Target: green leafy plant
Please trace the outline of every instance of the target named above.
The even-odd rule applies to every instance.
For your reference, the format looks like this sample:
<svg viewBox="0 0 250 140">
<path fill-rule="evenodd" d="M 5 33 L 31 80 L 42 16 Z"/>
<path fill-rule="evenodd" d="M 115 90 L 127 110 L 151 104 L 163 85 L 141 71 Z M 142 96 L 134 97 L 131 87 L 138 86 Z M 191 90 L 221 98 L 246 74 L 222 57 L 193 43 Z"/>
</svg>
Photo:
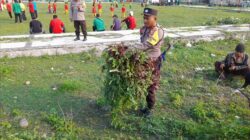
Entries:
<svg viewBox="0 0 250 140">
<path fill-rule="evenodd" d="M 56 137 L 60 139 L 63 138 L 77 139 L 81 131 L 81 130 L 72 120 L 72 119 L 65 118 L 61 118 L 57 113 L 53 113 L 45 116 L 45 121 L 49 123 L 56 132 Z"/>
<path fill-rule="evenodd" d="M 116 127 L 123 125 L 122 119 L 121 119 L 126 110 L 131 109 L 137 109 L 144 106 L 148 88 L 151 83 L 152 69 L 151 67 L 152 63 L 148 61 L 147 62 L 148 58 L 146 54 L 136 49 L 129 49 L 121 44 L 116 46 L 111 46 L 108 50 L 104 52 L 103 57 L 105 58 L 106 62 L 103 68 L 103 72 L 105 72 L 106 76 L 103 89 L 104 98 L 106 103 L 112 107 L 112 125 Z"/>
<path fill-rule="evenodd" d="M 76 90 L 80 89 L 81 85 L 78 81 L 74 81 L 69 80 L 65 81 L 59 85 L 59 91 L 64 92 L 72 91 L 76 91 Z"/>
<path fill-rule="evenodd" d="M 221 18 L 214 17 L 210 18 L 206 23 L 205 21 L 204 25 L 216 25 L 231 24 L 240 24 L 249 23 L 250 19 L 244 18 L 246 19 L 234 18 L 236 17 L 231 17 Z"/>
<path fill-rule="evenodd" d="M 177 92 L 172 92 L 169 94 L 170 100 L 173 104 L 174 106 L 178 108 L 179 106 L 180 108 L 183 103 L 183 98 L 181 93 Z"/>
</svg>

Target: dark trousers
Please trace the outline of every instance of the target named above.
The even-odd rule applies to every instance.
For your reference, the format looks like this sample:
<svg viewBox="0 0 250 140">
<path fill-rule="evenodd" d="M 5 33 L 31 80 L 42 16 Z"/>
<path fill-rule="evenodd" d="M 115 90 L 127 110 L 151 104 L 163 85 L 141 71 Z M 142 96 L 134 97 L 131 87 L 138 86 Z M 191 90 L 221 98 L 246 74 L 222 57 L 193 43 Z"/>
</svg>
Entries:
<svg viewBox="0 0 250 140">
<path fill-rule="evenodd" d="M 22 11 L 22 18 L 25 22 L 27 20 L 25 12 L 26 11 Z"/>
<path fill-rule="evenodd" d="M 223 62 L 216 61 L 214 65 L 215 65 L 215 69 L 217 73 L 221 74 L 223 71 L 225 76 L 226 76 L 230 74 L 235 75 L 244 76 L 245 77 L 247 73 L 249 73 L 250 72 L 250 68 L 246 68 L 239 70 L 229 70 L 229 67 L 225 66 L 222 70 L 220 67 L 220 66 L 222 63 Z"/>
<path fill-rule="evenodd" d="M 130 30 L 130 24 L 127 19 L 126 21 L 125 19 L 125 22 L 128 30 L 129 28 Z"/>
<path fill-rule="evenodd" d="M 35 16 L 36 18 L 35 13 L 30 13 L 31 17 L 31 19 L 35 18 Z"/>
<path fill-rule="evenodd" d="M 81 29 L 81 30 L 85 39 L 87 36 L 86 26 L 86 22 L 84 21 L 74 21 L 74 25 L 76 37 L 78 37 L 79 39 L 80 35 L 80 27 Z"/>
<path fill-rule="evenodd" d="M 12 12 L 8 12 L 10 18 L 12 18 Z"/>
<path fill-rule="evenodd" d="M 162 60 L 162 59 L 160 56 L 159 58 L 155 60 L 151 60 L 153 65 L 152 64 L 153 69 L 152 78 L 152 83 L 148 88 L 148 94 L 146 98 L 148 108 L 151 109 L 154 107 L 156 99 L 156 92 L 159 87 L 160 79 L 160 71 Z"/>
<path fill-rule="evenodd" d="M 99 31 L 97 32 L 106 31 L 104 30 L 97 30 L 96 26 L 91 27 L 93 28 L 93 31 Z"/>
<path fill-rule="evenodd" d="M 20 23 L 22 22 L 22 18 L 20 13 L 15 13 L 15 22 L 16 24 L 18 22 L 18 18 Z"/>
<path fill-rule="evenodd" d="M 38 18 L 38 14 L 36 9 L 34 13 L 34 14 L 36 18 Z"/>
</svg>

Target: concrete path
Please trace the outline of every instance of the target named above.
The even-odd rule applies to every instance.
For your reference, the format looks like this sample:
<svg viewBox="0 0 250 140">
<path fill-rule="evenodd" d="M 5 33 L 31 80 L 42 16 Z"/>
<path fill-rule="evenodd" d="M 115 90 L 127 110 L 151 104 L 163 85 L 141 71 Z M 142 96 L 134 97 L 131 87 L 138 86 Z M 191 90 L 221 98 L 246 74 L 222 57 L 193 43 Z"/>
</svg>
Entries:
<svg viewBox="0 0 250 140">
<path fill-rule="evenodd" d="M 179 5 L 183 7 L 194 8 L 205 9 L 220 10 L 232 11 L 239 12 L 250 12 L 250 8 L 248 7 L 244 8 L 238 7 L 225 7 L 213 6 L 199 5 Z"/>
<path fill-rule="evenodd" d="M 73 41 L 74 37 L 74 33 L 68 33 L 55 35 L 53 34 L 27 35 L 0 36 L 0 58 L 5 57 L 9 57 L 11 58 L 23 56 L 33 56 L 52 55 L 56 55 L 72 53 L 78 53 L 92 49 L 97 49 L 95 50 L 101 51 L 111 45 L 119 43 L 123 43 L 131 47 L 135 46 L 134 44 L 139 42 L 139 30 L 125 30 L 121 31 L 116 31 L 94 32 L 88 32 L 88 39 L 86 42 L 80 41 Z M 237 38 L 243 39 L 249 36 L 250 30 L 249 24 L 244 24 L 242 25 L 226 25 L 210 27 L 208 26 L 182 27 L 164 29 L 165 33 L 165 37 L 173 38 L 171 39 L 176 40 L 185 40 L 188 42 L 196 42 L 201 40 L 208 41 L 216 40 L 220 39 L 224 39 L 230 34 Z"/>
</svg>

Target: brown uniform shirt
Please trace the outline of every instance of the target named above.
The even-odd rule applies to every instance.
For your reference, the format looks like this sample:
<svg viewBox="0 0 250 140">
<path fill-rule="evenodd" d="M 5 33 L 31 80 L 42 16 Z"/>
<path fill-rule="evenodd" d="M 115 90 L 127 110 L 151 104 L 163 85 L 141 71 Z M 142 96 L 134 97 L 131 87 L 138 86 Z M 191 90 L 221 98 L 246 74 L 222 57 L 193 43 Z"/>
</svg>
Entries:
<svg viewBox="0 0 250 140">
<path fill-rule="evenodd" d="M 150 58 L 157 59 L 161 54 L 161 50 L 160 50 L 162 43 L 163 45 L 164 39 L 164 30 L 161 28 L 157 26 L 156 26 L 153 28 L 148 28 L 144 26 L 140 30 L 140 36 L 141 42 L 139 48 L 140 48 L 146 52 Z"/>
<path fill-rule="evenodd" d="M 223 63 L 227 66 L 226 67 L 236 66 L 236 70 L 239 69 L 241 69 L 243 67 L 249 66 L 249 64 L 248 55 L 246 54 L 244 54 L 243 58 L 239 59 L 236 59 L 235 53 L 229 53 L 226 57 L 224 61 L 221 63 Z"/>
<path fill-rule="evenodd" d="M 73 0 L 72 0 L 70 6 L 70 18 L 74 21 L 84 21 L 85 19 L 85 14 L 84 16 L 85 9 L 84 2 L 83 2 L 80 0 L 76 2 Z"/>
</svg>

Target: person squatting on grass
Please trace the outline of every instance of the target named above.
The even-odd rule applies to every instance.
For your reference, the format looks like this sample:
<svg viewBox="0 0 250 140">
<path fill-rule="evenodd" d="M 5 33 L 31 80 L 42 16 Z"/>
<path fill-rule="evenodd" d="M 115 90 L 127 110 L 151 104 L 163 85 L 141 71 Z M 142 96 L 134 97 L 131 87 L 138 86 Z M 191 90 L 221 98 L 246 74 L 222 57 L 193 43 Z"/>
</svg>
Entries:
<svg viewBox="0 0 250 140">
<path fill-rule="evenodd" d="M 121 30 L 121 21 L 119 20 L 117 15 L 114 15 L 113 18 L 113 25 L 111 25 L 111 30 L 116 31 Z"/>
<path fill-rule="evenodd" d="M 134 15 L 133 11 L 130 11 L 129 16 L 123 20 L 121 21 L 124 22 L 125 22 L 127 26 L 127 29 L 134 30 L 136 27 L 136 20 L 134 16 L 132 15 Z"/>
<path fill-rule="evenodd" d="M 93 22 L 93 31 L 105 31 L 105 25 L 103 19 L 101 19 L 99 14 L 97 14 L 96 17 Z"/>
<path fill-rule="evenodd" d="M 236 75 L 240 75 L 245 77 L 246 79 L 246 76 L 250 71 L 249 65 L 248 54 L 245 53 L 245 46 L 241 43 L 237 45 L 235 49 L 235 52 L 229 53 L 223 61 L 216 61 L 215 64 L 215 69 L 220 75 L 219 79 L 226 79 L 226 78 L 229 74 Z"/>
<path fill-rule="evenodd" d="M 86 23 L 85 18 L 85 14 L 84 16 L 85 10 L 85 4 L 79 0 L 72 0 L 70 6 L 70 20 L 73 21 L 74 21 L 74 26 L 75 30 L 76 38 L 74 39 L 75 41 L 80 40 L 80 27 L 84 37 L 83 41 L 86 41 L 87 39 Z"/>
<path fill-rule="evenodd" d="M 26 21 L 27 20 L 25 12 L 26 11 L 26 7 L 25 6 L 23 2 L 22 4 L 22 0 L 19 0 L 20 5 L 22 12 L 21 14 L 22 20 Z"/>
<path fill-rule="evenodd" d="M 37 20 L 35 16 L 32 18 L 32 21 L 30 21 L 30 34 L 39 34 L 43 33 L 42 24 L 39 20 Z"/>
<path fill-rule="evenodd" d="M 63 22 L 59 19 L 57 15 L 53 15 L 53 18 L 50 22 L 50 28 L 49 26 L 50 33 L 58 34 L 63 33 L 65 33 L 65 27 Z"/>
<path fill-rule="evenodd" d="M 141 42 L 142 43 L 138 44 L 138 48 L 145 52 L 148 55 L 149 59 L 148 61 L 153 63 L 152 68 L 153 68 L 152 77 L 152 83 L 148 88 L 148 94 L 146 98 L 147 103 L 147 107 L 139 111 L 146 116 L 152 115 L 151 114 L 153 109 L 156 101 L 156 92 L 159 87 L 160 75 L 160 70 L 162 61 L 161 52 L 161 45 L 163 44 L 164 38 L 164 33 L 163 29 L 158 26 L 157 23 L 157 10 L 149 8 L 145 8 L 144 11 L 144 25 L 140 30 L 140 38 Z"/>
<path fill-rule="evenodd" d="M 18 19 L 21 24 L 22 22 L 21 14 L 22 12 L 21 7 L 17 0 L 15 0 L 12 6 L 13 8 L 13 12 L 15 16 L 15 23 L 19 22 L 18 21 Z"/>
</svg>

